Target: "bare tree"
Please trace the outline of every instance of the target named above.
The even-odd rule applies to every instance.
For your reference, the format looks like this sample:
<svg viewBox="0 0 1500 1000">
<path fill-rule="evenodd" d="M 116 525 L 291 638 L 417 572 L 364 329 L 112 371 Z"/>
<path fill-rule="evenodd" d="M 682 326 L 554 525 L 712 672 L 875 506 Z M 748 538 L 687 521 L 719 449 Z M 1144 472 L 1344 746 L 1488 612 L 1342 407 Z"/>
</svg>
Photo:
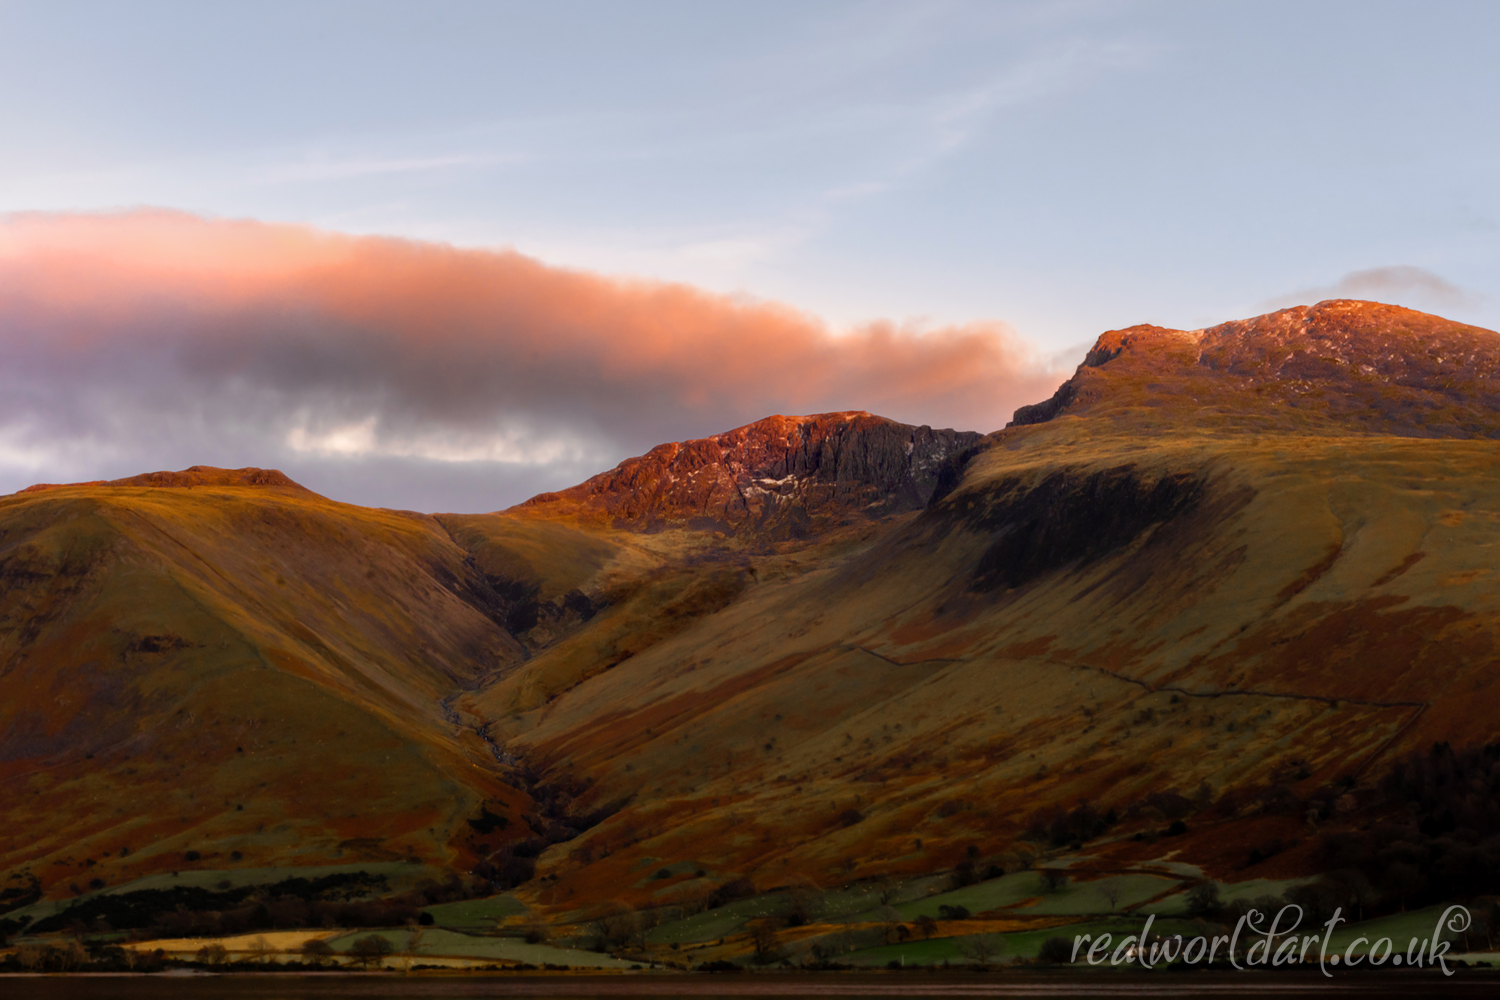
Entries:
<svg viewBox="0 0 1500 1000">
<path fill-rule="evenodd" d="M 608 945 L 615 947 L 623 947 L 635 943 L 642 935 L 642 925 L 640 917 L 635 909 L 624 903 L 615 903 L 616 912 L 602 919 L 599 923 L 600 934 Z"/>
<path fill-rule="evenodd" d="M 256 962 L 263 963 L 271 960 L 275 950 L 264 935 L 258 935 L 251 943 L 248 950 L 250 958 Z"/>
<path fill-rule="evenodd" d="M 378 934 L 371 934 L 354 942 L 350 950 L 351 955 L 367 970 L 371 964 L 379 964 L 383 965 L 385 957 L 394 951 L 394 947 L 388 939 Z"/>
<path fill-rule="evenodd" d="M 196 954 L 197 960 L 202 963 L 216 966 L 225 964 L 229 959 L 228 951 L 222 943 L 214 942 L 200 948 Z"/>
<path fill-rule="evenodd" d="M 779 956 L 780 942 L 775 921 L 771 920 L 762 920 L 752 929 L 752 939 L 755 950 L 757 963 L 765 964 L 775 960 Z"/>
<path fill-rule="evenodd" d="M 1122 887 L 1118 881 L 1113 879 L 1106 879 L 1097 884 L 1096 891 L 1108 904 L 1110 912 L 1114 912 L 1118 907 Z"/>
<path fill-rule="evenodd" d="M 987 967 L 999 956 L 1001 949 L 998 941 L 989 935 L 978 935 L 961 940 L 958 946 L 960 951 L 965 957 L 978 964 Z"/>
<path fill-rule="evenodd" d="M 305 961 L 309 961 L 316 965 L 321 965 L 324 961 L 333 957 L 334 951 L 327 941 L 320 938 L 313 938 L 304 942 L 300 949 Z"/>
</svg>

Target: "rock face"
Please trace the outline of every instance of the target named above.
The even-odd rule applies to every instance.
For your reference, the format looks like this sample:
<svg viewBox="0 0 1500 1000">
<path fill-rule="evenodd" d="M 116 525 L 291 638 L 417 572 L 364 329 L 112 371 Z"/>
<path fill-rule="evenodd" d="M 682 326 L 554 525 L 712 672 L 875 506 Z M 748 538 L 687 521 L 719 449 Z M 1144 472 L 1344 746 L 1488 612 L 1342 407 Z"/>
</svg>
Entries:
<svg viewBox="0 0 1500 1000">
<path fill-rule="evenodd" d="M 1280 430 L 1321 434 L 1385 434 L 1412 437 L 1473 439 L 1500 437 L 1500 334 L 1407 309 L 1371 302 L 1333 300 L 1190 332 L 1145 325 L 1103 333 L 1076 373 L 1051 399 L 1017 410 L 1012 427 L 1044 423 L 1062 415 L 1125 416 L 1132 410 L 1194 421 L 1210 428 Z"/>
<path fill-rule="evenodd" d="M 978 433 L 906 425 L 861 411 L 802 416 L 775 416 L 708 438 L 662 445 L 566 491 L 539 495 L 522 506 L 558 512 L 570 511 L 618 529 L 652 532 L 675 526 L 733 534 L 748 531 L 775 537 L 804 537 L 821 526 L 922 509 L 931 498 L 946 460 L 983 440 Z"/>
</svg>

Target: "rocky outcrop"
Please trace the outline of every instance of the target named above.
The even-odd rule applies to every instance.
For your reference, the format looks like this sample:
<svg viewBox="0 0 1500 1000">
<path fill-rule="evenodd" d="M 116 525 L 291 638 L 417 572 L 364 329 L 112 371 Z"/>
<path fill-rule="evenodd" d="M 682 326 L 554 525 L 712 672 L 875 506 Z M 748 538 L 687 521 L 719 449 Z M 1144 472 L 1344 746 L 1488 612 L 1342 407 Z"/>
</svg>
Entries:
<svg viewBox="0 0 1500 1000">
<path fill-rule="evenodd" d="M 539 495 L 521 506 L 537 511 L 569 512 L 619 528 L 648 532 L 675 526 L 733 534 L 754 531 L 782 537 L 802 537 L 824 524 L 834 525 L 921 509 L 931 499 L 946 461 L 983 439 L 978 433 L 906 425 L 861 411 L 803 416 L 775 416 L 708 438 L 661 445 L 569 490 Z"/>
</svg>

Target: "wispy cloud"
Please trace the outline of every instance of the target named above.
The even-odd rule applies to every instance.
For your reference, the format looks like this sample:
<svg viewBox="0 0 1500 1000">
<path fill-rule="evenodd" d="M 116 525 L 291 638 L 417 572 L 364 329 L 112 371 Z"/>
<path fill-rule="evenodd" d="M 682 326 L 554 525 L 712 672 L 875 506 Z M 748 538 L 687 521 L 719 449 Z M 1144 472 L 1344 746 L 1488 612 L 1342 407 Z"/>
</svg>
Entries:
<svg viewBox="0 0 1500 1000">
<path fill-rule="evenodd" d="M 344 180 L 367 176 L 424 172 L 471 167 L 486 167 L 524 162 L 528 157 L 520 154 L 471 154 L 435 157 L 389 158 L 374 157 L 356 158 L 310 158 L 303 161 L 277 164 L 254 171 L 253 178 L 264 183 L 294 183 Z"/>
<path fill-rule="evenodd" d="M 1409 265 L 1397 265 L 1371 268 L 1350 272 L 1331 284 L 1306 288 L 1267 300 L 1259 305 L 1267 310 L 1333 299 L 1368 299 L 1403 305 L 1453 309 L 1470 308 L 1480 303 L 1482 296 L 1459 286 L 1426 269 Z"/>
</svg>

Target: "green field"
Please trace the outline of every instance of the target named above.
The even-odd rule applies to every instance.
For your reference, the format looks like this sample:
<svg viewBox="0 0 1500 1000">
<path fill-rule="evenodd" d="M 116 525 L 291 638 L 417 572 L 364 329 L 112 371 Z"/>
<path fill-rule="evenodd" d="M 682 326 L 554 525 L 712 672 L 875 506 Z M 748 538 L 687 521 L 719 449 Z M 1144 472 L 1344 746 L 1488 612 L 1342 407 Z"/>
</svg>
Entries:
<svg viewBox="0 0 1500 1000">
<path fill-rule="evenodd" d="M 526 907 L 508 893 L 490 897 L 429 906 L 424 908 L 424 912 L 432 916 L 436 926 L 452 928 L 475 928 L 492 929 L 501 918 L 521 915 L 526 912 Z"/>
<path fill-rule="evenodd" d="M 1252 900 L 1266 895 L 1280 897 L 1291 888 L 1313 880 L 1312 878 L 1294 878 L 1281 880 L 1255 879 L 1232 883 L 1218 883 L 1221 903 L 1225 904 L 1241 899 Z M 1180 892 L 1138 910 L 1141 914 L 1179 915 L 1187 913 L 1189 892 Z"/>
<path fill-rule="evenodd" d="M 1062 937 L 1072 942 L 1077 934 L 1099 935 L 1108 932 L 1117 941 L 1125 936 L 1140 933 L 1144 921 L 1126 918 L 1083 922 L 1023 932 L 983 935 L 998 944 L 998 962 L 1036 959 L 1044 941 L 1054 937 Z M 908 965 L 971 964 L 974 960 L 964 954 L 963 944 L 975 935 L 966 935 L 874 947 L 836 957 L 834 961 L 861 966 L 884 966 L 893 960 Z M 1152 924 L 1153 933 L 1190 935 L 1197 932 L 1191 922 L 1178 920 L 1158 920 Z"/>
<path fill-rule="evenodd" d="M 1344 953 L 1355 940 L 1362 937 L 1367 939 L 1367 943 L 1361 944 L 1355 953 L 1368 953 L 1370 946 L 1381 938 L 1391 938 L 1395 951 L 1404 954 L 1412 938 L 1422 941 L 1431 938 L 1445 906 L 1439 905 L 1337 927 L 1329 939 L 1329 950 Z M 1444 930 L 1442 936 L 1444 940 L 1455 940 L 1459 936 Z"/>
<path fill-rule="evenodd" d="M 647 932 L 646 939 L 649 943 L 664 944 L 700 943 L 729 935 L 750 920 L 766 916 L 778 916 L 786 913 L 790 905 L 787 895 L 778 893 L 741 900 L 685 918 L 660 925 Z"/>
<path fill-rule="evenodd" d="M 1138 873 L 1112 876 L 1089 882 L 1071 882 L 1059 892 L 1043 896 L 1037 903 L 1021 908 L 1016 912 L 1025 914 L 1072 915 L 1099 914 L 1122 910 L 1155 897 L 1181 884 L 1178 880 L 1151 874 Z M 1107 886 L 1114 888 L 1120 894 L 1113 908 L 1101 891 Z"/>
<path fill-rule="evenodd" d="M 760 917 L 785 915 L 792 906 L 792 893 L 780 892 L 749 898 L 658 926 L 647 934 L 647 941 L 654 943 L 700 943 L 729 935 L 749 921 Z M 858 921 L 867 916 L 873 921 L 884 889 L 881 885 L 867 884 L 820 892 L 807 891 L 806 902 L 809 918 L 817 922 Z M 903 893 L 925 892 L 929 887 L 946 883 L 946 877 L 925 877 L 907 881 L 894 888 L 893 898 L 899 899 Z"/>
</svg>

